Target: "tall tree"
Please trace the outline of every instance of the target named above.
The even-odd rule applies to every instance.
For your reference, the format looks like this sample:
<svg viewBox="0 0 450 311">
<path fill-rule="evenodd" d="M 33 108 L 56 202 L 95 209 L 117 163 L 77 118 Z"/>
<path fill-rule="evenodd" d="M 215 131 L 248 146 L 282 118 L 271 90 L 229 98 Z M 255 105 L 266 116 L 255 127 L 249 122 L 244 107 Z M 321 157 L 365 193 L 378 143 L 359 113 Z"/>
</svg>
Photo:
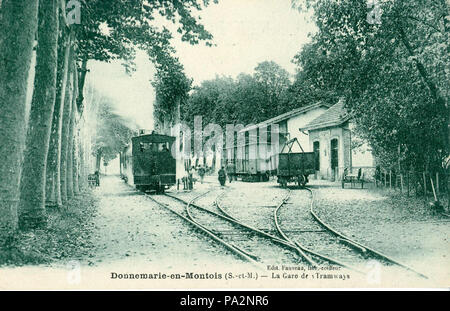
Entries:
<svg viewBox="0 0 450 311">
<path fill-rule="evenodd" d="M 156 99 L 153 110 L 154 118 L 158 129 L 165 131 L 172 125 L 177 122 L 176 118 L 181 118 L 178 114 L 179 107 L 183 106 L 188 97 L 188 93 L 190 90 L 192 81 L 186 77 L 183 66 L 179 62 L 177 58 L 173 57 L 169 54 L 164 56 L 159 56 L 159 63 L 156 67 L 157 71 L 154 80 L 152 84 L 155 89 L 156 95 Z"/>
<path fill-rule="evenodd" d="M 134 136 L 136 131 L 136 125 L 114 112 L 112 104 L 108 98 L 104 97 L 99 106 L 97 117 L 95 142 L 93 146 L 93 152 L 97 157 L 97 169 L 99 169 L 101 160 L 106 164 L 117 157 L 117 156 L 129 142 L 132 136 Z"/>
<path fill-rule="evenodd" d="M 214 123 L 223 127 L 227 124 L 244 124 L 257 123 L 282 113 L 286 110 L 283 106 L 287 100 L 286 99 L 290 85 L 289 75 L 287 71 L 274 62 L 265 61 L 259 64 L 255 67 L 255 71 L 253 75 L 245 74 L 242 73 L 234 80 L 228 77 L 217 77 L 212 80 L 203 81 L 200 86 L 194 88 L 190 94 L 188 99 L 183 106 L 183 120 L 187 122 L 191 126 L 193 126 L 194 117 L 198 115 L 203 117 L 203 124 Z"/>
<path fill-rule="evenodd" d="M 209 1 L 174 1 L 164 0 L 152 1 L 140 0 L 136 1 L 82 0 L 82 24 L 73 26 L 74 40 L 68 40 L 73 54 L 69 54 L 69 65 L 75 59 L 80 66 L 79 84 L 75 86 L 79 92 L 78 98 L 73 96 L 74 70 L 68 83 L 64 81 L 66 74 L 64 65 L 60 89 L 67 89 L 58 95 L 67 104 L 63 107 L 57 99 L 59 112 L 63 111 L 62 136 L 61 147 L 50 147 L 50 159 L 52 184 L 61 189 L 64 202 L 67 196 L 67 186 L 73 176 L 73 171 L 67 172 L 73 164 L 72 153 L 73 132 L 68 127 L 75 112 L 69 112 L 71 99 L 78 100 L 78 110 L 82 113 L 84 80 L 87 72 L 87 60 L 94 59 L 104 61 L 120 58 L 131 68 L 136 47 L 146 50 L 151 60 L 157 63 L 162 67 L 167 66 L 166 60 L 172 58 L 173 49 L 170 45 L 171 33 L 165 28 L 159 29 L 152 24 L 156 14 L 165 17 L 169 20 L 180 25 L 178 31 L 182 36 L 182 40 L 195 44 L 202 40 L 210 40 L 212 36 L 206 31 L 193 14 L 193 10 L 200 10 L 202 5 L 208 5 Z M 1 89 L 2 105 L 2 129 L 5 133 L 5 142 L 2 146 L 14 145 L 12 152 L 2 148 L 2 155 L 5 159 L 4 163 L 14 162 L 11 167 L 5 169 L 4 177 L 13 177 L 21 173 L 20 160 L 24 145 L 22 133 L 23 129 L 25 108 L 17 106 L 25 93 L 25 85 L 18 81 L 26 81 L 37 18 L 37 1 L 19 5 L 11 1 L 7 0 L 2 2 L 1 16 L 1 47 L 5 54 L 2 60 L 2 84 Z M 53 77 L 47 74 L 48 80 L 40 79 L 39 86 L 36 90 L 35 104 L 39 101 L 42 106 L 40 110 L 37 105 L 33 105 L 28 139 L 30 147 L 25 162 L 27 167 L 24 173 L 23 193 L 22 197 L 23 205 L 23 228 L 29 227 L 31 223 L 39 223 L 38 219 L 44 218 L 42 205 L 37 197 L 44 197 L 45 183 L 41 178 L 46 175 L 48 152 L 37 151 L 48 146 L 51 132 L 55 133 L 50 140 L 59 146 L 59 120 L 52 118 L 55 100 L 42 101 L 39 94 L 53 94 L 55 86 Z M 11 183 L 3 186 L 8 193 L 5 197 L 8 202 L 17 197 L 19 183 L 12 178 Z M 42 2 L 42 6 L 59 4 L 64 12 L 65 0 Z M 47 69 L 54 72 L 58 62 L 54 59 L 48 63 Z M 49 31 L 42 36 L 50 34 L 57 38 L 58 31 L 50 27 L 42 30 Z M 54 173 L 59 167 L 61 184 Z M 46 17 L 41 16 L 41 25 L 47 24 Z M 60 203 L 58 190 L 56 193 L 56 204 Z M 12 208 L 12 217 L 16 212 L 16 202 Z M 52 11 L 52 23 L 57 21 Z M 18 52 L 20 57 L 11 54 Z M 56 56 L 53 51 L 49 57 Z M 65 19 L 65 12 L 60 13 Z M 59 157 L 61 149 L 61 164 Z"/>
<path fill-rule="evenodd" d="M 80 190 L 79 184 L 80 166 L 79 168 L 80 160 L 80 150 L 79 152 L 80 146 L 78 123 L 75 127 L 75 131 L 73 139 L 74 140 L 73 145 L 73 157 L 72 155 L 73 161 L 73 191 L 75 196 L 79 194 Z M 77 124 L 77 119 L 76 122 Z"/>
<path fill-rule="evenodd" d="M 70 120 L 68 124 L 67 149 L 66 163 L 65 167 L 66 171 L 65 173 L 66 177 L 66 188 L 67 198 L 70 199 L 74 196 L 74 186 L 73 182 L 74 172 L 74 152 L 73 154 L 74 146 L 74 136 L 76 123 L 77 113 L 77 104 L 78 87 L 77 89 L 78 83 L 76 63 L 74 61 L 73 66 L 73 92 L 71 105 L 72 105 L 70 116 Z"/>
<path fill-rule="evenodd" d="M 57 86 L 56 98 L 55 101 L 51 132 L 46 171 L 46 206 L 52 206 L 61 207 L 62 203 L 61 196 L 60 178 L 61 164 L 61 154 L 62 132 L 63 117 L 66 87 L 68 79 L 69 61 L 73 36 L 68 30 L 62 29 L 59 42 L 58 63 Z"/>
<path fill-rule="evenodd" d="M 260 83 L 251 75 L 242 73 L 237 77 L 236 86 L 233 91 L 232 97 L 235 103 L 234 113 L 230 114 L 235 117 L 233 117 L 235 123 L 242 124 L 244 125 L 253 123 L 255 124 L 266 119 L 266 115 L 259 113 L 255 113 L 255 110 L 260 111 L 260 107 L 264 106 L 265 98 L 265 93 Z"/>
<path fill-rule="evenodd" d="M 42 226 L 45 222 L 45 186 L 46 178 L 45 174 L 46 170 L 48 149 L 56 92 L 57 51 L 59 24 L 59 18 L 58 11 L 59 5 L 58 0 L 40 1 L 38 18 L 39 20 L 35 78 L 33 95 L 31 103 L 28 132 L 26 140 L 26 148 L 21 179 L 21 192 L 19 210 L 19 226 L 24 229 Z"/>
<path fill-rule="evenodd" d="M 22 169 L 21 165 L 26 136 L 25 123 L 27 80 L 31 61 L 33 44 L 37 27 L 38 1 L 34 0 L 25 1 L 3 0 L 1 4 L 0 17 L 0 147 L 0 175 L 5 182 L 0 183 L 0 245 L 6 241 L 17 228 L 17 208 L 20 195 L 20 178 Z"/>
<path fill-rule="evenodd" d="M 280 104 L 283 102 L 282 99 L 290 85 L 289 74 L 286 70 L 276 63 L 272 61 L 267 61 L 260 63 L 256 66 L 254 76 L 255 79 L 261 87 L 265 98 L 260 107 L 260 112 L 267 118 L 269 118 L 282 113 L 285 112 L 284 107 Z"/>
<path fill-rule="evenodd" d="M 83 92 L 88 60 L 109 61 L 116 59 L 120 59 L 124 61 L 127 69 L 133 70 L 133 61 L 136 47 L 148 52 L 149 58 L 166 73 L 174 61 L 171 55 L 174 51 L 170 44 L 173 35 L 166 27 L 158 28 L 154 22 L 157 15 L 162 17 L 174 24 L 178 24 L 177 32 L 181 35 L 181 40 L 194 44 L 204 41 L 211 46 L 212 35 L 199 23 L 199 19 L 192 13 L 196 10 L 201 10 L 203 6 L 207 6 L 212 1 L 206 0 L 193 0 L 179 1 L 165 0 L 149 1 L 143 0 L 127 1 L 94 0 L 86 2 L 83 14 L 83 23 L 77 29 L 77 37 L 79 41 L 79 51 L 78 58 L 81 64 L 79 87 L 79 94 L 78 107 L 82 109 L 84 96 Z M 216 4 L 217 0 L 213 0 Z M 108 31 L 104 31 L 106 27 Z"/>
<path fill-rule="evenodd" d="M 397 164 L 399 144 L 402 151 L 401 160 L 405 166 L 421 170 L 439 167 L 449 153 L 449 122 L 450 108 L 447 100 L 450 94 L 448 74 L 449 70 L 449 33 L 448 29 L 449 9 L 446 1 L 436 0 L 404 1 L 378 1 L 381 10 L 375 12 L 377 16 L 371 19 L 372 9 L 368 9 L 366 1 L 336 1 L 332 0 L 316 1 L 310 0 L 306 2 L 314 9 L 314 18 L 319 30 L 313 38 L 310 49 L 303 49 L 295 59 L 305 76 L 323 91 L 329 90 L 336 97 L 346 97 L 346 106 L 357 122 L 360 130 L 370 142 L 375 151 L 386 163 Z"/>
<path fill-rule="evenodd" d="M 319 30 L 314 36 L 312 44 L 314 50 L 321 54 L 319 58 L 308 58 L 305 51 L 301 51 L 296 59 L 300 67 L 309 78 L 313 76 L 319 86 L 323 81 L 325 90 L 331 90 L 335 95 L 345 97 L 347 110 L 353 115 L 361 135 L 368 140 L 378 158 L 386 166 L 400 166 L 404 169 L 439 171 L 445 170 L 445 159 L 449 158 L 450 116 L 450 107 L 448 101 L 450 94 L 449 71 L 450 33 L 449 23 L 450 19 L 448 2 L 444 0 L 396 1 L 377 1 L 378 8 L 368 8 L 365 0 L 352 1 L 316 0 L 308 0 L 307 4 L 314 9 L 314 18 Z M 450 203 L 450 188 L 447 187 L 449 196 Z"/>
<path fill-rule="evenodd" d="M 179 25 L 177 32 L 181 34 L 181 40 L 196 44 L 202 40 L 209 44 L 212 37 L 199 22 L 198 18 L 194 16 L 193 11 L 208 5 L 210 1 L 206 0 L 201 1 L 195 0 L 181 1 L 161 0 L 149 2 L 145 0 L 127 1 L 94 0 L 90 1 L 82 1 L 82 23 L 73 27 L 74 36 L 77 47 L 75 56 L 78 64 L 79 73 L 78 78 L 78 88 L 77 109 L 82 115 L 84 107 L 84 88 L 86 77 L 88 73 L 88 60 L 95 60 L 108 62 L 115 59 L 120 59 L 124 61 L 125 69 L 133 71 L 133 61 L 136 47 L 148 52 L 149 57 L 157 66 L 159 71 L 168 72 L 169 65 L 174 59 L 173 55 L 174 49 L 170 46 L 171 33 L 164 26 L 161 30 L 153 24 L 157 15 L 164 17 L 171 22 Z M 61 186 L 56 175 L 55 183 L 56 187 Z M 60 172 L 66 167 L 57 163 L 61 167 Z M 63 151 L 62 161 L 66 161 Z M 61 189 L 67 188 L 62 185 Z M 68 176 L 64 173 L 64 178 Z"/>
<path fill-rule="evenodd" d="M 66 85 L 66 86 L 63 115 L 62 123 L 61 146 L 60 178 L 61 199 L 63 204 L 67 202 L 68 198 L 67 190 L 68 186 L 68 178 L 67 174 L 68 156 L 69 144 L 70 136 L 69 138 L 71 120 L 72 118 L 72 111 L 73 105 L 72 105 L 74 89 L 74 62 L 72 61 L 69 65 L 68 79 Z"/>
<path fill-rule="evenodd" d="M 286 106 L 295 108 L 320 101 L 332 105 L 336 103 L 344 92 L 343 88 L 348 87 L 337 78 L 341 76 L 347 61 L 338 57 L 334 58 L 319 42 L 314 41 L 309 44 L 306 44 L 301 51 L 294 57 L 294 61 L 298 66 L 298 70 L 294 81 L 288 90 L 288 93 Z M 322 73 L 327 71 L 327 76 Z"/>
</svg>

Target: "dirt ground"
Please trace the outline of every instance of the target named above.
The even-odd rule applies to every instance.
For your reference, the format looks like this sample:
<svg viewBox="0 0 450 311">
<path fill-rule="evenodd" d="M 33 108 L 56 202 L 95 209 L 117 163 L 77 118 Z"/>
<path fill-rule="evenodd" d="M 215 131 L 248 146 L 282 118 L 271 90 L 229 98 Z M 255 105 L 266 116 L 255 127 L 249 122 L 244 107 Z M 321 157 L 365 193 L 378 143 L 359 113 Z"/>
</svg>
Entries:
<svg viewBox="0 0 450 311">
<path fill-rule="evenodd" d="M 316 201 L 315 210 L 322 219 L 340 232 L 355 240 L 372 248 L 426 275 L 437 284 L 450 284 L 450 270 L 449 266 L 450 246 L 449 240 L 450 232 L 450 219 L 440 214 L 433 213 L 429 206 L 429 202 L 420 198 L 401 196 L 395 193 L 370 187 L 369 189 L 342 189 L 340 184 L 321 180 L 311 180 L 309 185 L 314 192 Z M 220 201 L 226 211 L 241 220 L 258 228 L 271 233 L 276 233 L 273 221 L 273 209 L 284 197 L 286 192 L 277 185 L 276 180 L 266 183 L 251 183 L 237 182 L 227 183 Z M 206 187 L 202 185 L 191 192 L 181 192 L 176 195 L 187 199 L 192 198 L 201 193 Z M 214 178 L 209 178 L 210 186 L 218 182 Z"/>
<path fill-rule="evenodd" d="M 450 244 L 449 240 L 450 234 L 450 218 L 435 213 L 430 209 L 429 202 L 421 198 L 417 199 L 413 197 L 408 198 L 388 191 L 376 189 L 341 189 L 338 185 L 322 182 L 311 183 L 316 195 L 316 211 L 321 218 L 342 233 L 352 238 L 410 266 L 436 280 L 446 280 L 446 284 L 450 284 Z"/>
<path fill-rule="evenodd" d="M 190 282 L 179 282 L 161 281 L 134 283 L 112 280 L 112 274 L 175 272 L 201 271 L 213 273 L 220 270 L 255 271 L 253 267 L 228 252 L 174 214 L 159 206 L 115 176 L 102 177 L 101 186 L 93 191 L 98 207 L 93 222 L 94 228 L 89 241 L 89 252 L 72 258 L 65 258 L 48 265 L 2 269 L 3 277 L 9 278 L 10 286 L 22 287 L 24 278 L 32 288 L 122 288 L 191 288 L 208 288 L 247 287 L 281 287 L 296 288 L 321 286 L 334 287 L 360 286 L 371 287 L 364 283 L 317 283 L 313 284 L 297 282 L 277 283 L 273 282 L 247 283 L 225 280 Z M 449 263 L 450 247 L 448 239 L 450 231 L 448 219 L 432 213 L 424 202 L 389 195 L 385 192 L 372 189 L 341 189 L 339 184 L 322 181 L 311 181 L 310 186 L 316 194 L 316 211 L 321 218 L 339 231 L 360 242 L 376 249 L 430 276 L 432 282 L 425 286 L 448 287 L 450 278 Z M 170 194 L 189 200 L 208 190 L 215 196 L 219 193 L 224 193 L 220 200 L 224 209 L 237 218 L 274 235 L 273 209 L 286 196 L 286 190 L 279 187 L 275 180 L 264 183 L 231 182 L 220 188 L 216 176 L 207 176 L 203 184 L 196 183 L 193 191 L 171 189 Z M 80 271 L 83 282 L 67 283 L 67 277 L 75 271 Z M 33 279 L 26 278 L 30 274 L 40 276 Z M 291 191 L 306 191 L 299 188 Z"/>
<path fill-rule="evenodd" d="M 116 177 L 105 177 L 102 181 L 102 186 L 94 192 L 100 197 L 98 210 L 99 216 L 96 220 L 97 229 L 94 233 L 93 243 L 95 247 L 93 251 L 94 257 L 87 259 L 88 264 L 93 265 L 136 266 L 153 267 L 161 270 L 184 266 L 198 267 L 200 265 L 204 268 L 221 264 L 231 264 L 237 260 L 231 256 L 223 256 L 224 249 L 210 242 L 209 238 L 200 233 L 195 231 L 180 218 L 159 206 Z"/>
</svg>

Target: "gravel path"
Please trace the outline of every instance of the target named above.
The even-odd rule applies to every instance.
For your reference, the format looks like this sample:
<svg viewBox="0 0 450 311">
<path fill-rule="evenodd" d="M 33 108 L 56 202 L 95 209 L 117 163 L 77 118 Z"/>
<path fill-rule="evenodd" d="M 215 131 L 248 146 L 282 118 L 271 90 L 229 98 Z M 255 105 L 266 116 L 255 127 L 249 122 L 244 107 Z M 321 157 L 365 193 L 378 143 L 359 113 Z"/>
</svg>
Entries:
<svg viewBox="0 0 450 311">
<path fill-rule="evenodd" d="M 269 182 L 258 183 L 234 182 L 228 185 L 227 191 L 219 199 L 219 203 L 225 211 L 234 217 L 252 226 L 271 234 L 279 236 L 275 225 L 273 215 L 277 205 L 281 203 L 287 194 L 287 190 L 280 188 L 274 180 Z"/>
<path fill-rule="evenodd" d="M 321 218 L 340 232 L 354 239 L 359 242 L 382 252 L 424 273 L 438 284 L 449 286 L 450 276 L 450 245 L 449 241 L 450 233 L 449 219 L 439 215 L 434 215 L 423 200 L 388 195 L 388 193 L 374 189 L 342 189 L 339 185 L 321 182 L 313 182 L 311 187 L 316 194 L 316 211 Z"/>
<path fill-rule="evenodd" d="M 237 268 L 241 264 L 238 259 L 200 233 L 195 231 L 182 220 L 140 195 L 116 178 L 105 178 L 101 188 L 95 191 L 100 198 L 97 224 L 98 230 L 95 235 L 93 257 L 87 260 L 90 265 L 133 267 L 167 269 L 186 267 L 203 269 L 225 267 Z M 340 185 L 322 181 L 311 181 L 311 187 L 316 195 L 316 211 L 321 218 L 341 232 L 357 241 L 372 247 L 430 276 L 435 284 L 447 284 L 450 276 L 448 261 L 450 249 L 448 240 L 449 234 L 449 220 L 433 214 L 422 204 L 410 199 L 393 198 L 385 193 L 370 189 L 341 189 Z M 215 177 L 211 176 L 202 184 L 196 183 L 194 191 L 168 191 L 173 195 L 188 201 L 210 189 L 211 193 L 198 201 L 198 205 L 210 206 L 219 192 L 224 194 L 219 200 L 223 208 L 233 216 L 253 226 L 275 235 L 277 234 L 273 219 L 274 210 L 287 194 L 286 190 L 279 187 L 275 181 L 264 183 L 255 183 L 233 182 L 221 188 Z M 290 213 L 301 214 L 306 210 L 294 207 L 303 197 L 297 189 L 291 200 Z M 312 222 L 307 222 L 307 230 L 321 230 L 318 226 Z M 295 224 L 286 223 L 291 231 L 295 233 Z"/>
<path fill-rule="evenodd" d="M 9 288 L 66 288 L 70 289 L 85 288 L 211 288 L 243 287 L 281 287 L 295 288 L 324 286 L 335 287 L 415 287 L 448 287 L 450 278 L 448 257 L 450 250 L 448 239 L 450 231 L 449 220 L 437 215 L 433 215 L 423 201 L 389 196 L 385 193 L 372 189 L 341 189 L 340 185 L 322 181 L 311 181 L 311 187 L 316 194 L 316 211 L 322 219 L 344 234 L 364 244 L 373 247 L 431 277 L 431 282 L 421 283 L 414 281 L 401 283 L 394 279 L 386 283 L 385 273 L 380 283 L 367 283 L 366 279 L 353 275 L 342 284 L 342 279 L 330 280 L 293 280 L 268 278 L 264 281 L 250 282 L 236 279 L 232 282 L 224 280 L 196 280 L 192 281 L 152 280 L 140 281 L 112 280 L 111 273 L 173 273 L 231 271 L 255 271 L 254 267 L 240 260 L 215 243 L 208 237 L 194 229 L 182 219 L 156 204 L 124 183 L 118 177 L 104 177 L 100 188 L 93 190 L 98 207 L 89 240 L 90 250 L 83 256 L 77 256 L 81 270 L 75 269 L 64 260 L 49 267 L 43 266 L 4 269 L 1 274 L 9 280 Z M 273 213 L 277 205 L 285 198 L 287 191 L 281 188 L 273 181 L 262 183 L 233 182 L 222 188 L 218 184 L 216 176 L 208 176 L 203 184 L 196 183 L 194 191 L 170 190 L 171 194 L 189 200 L 210 189 L 211 193 L 197 202 L 203 206 L 210 206 L 219 192 L 224 194 L 220 201 L 224 209 L 235 217 L 253 226 L 276 235 Z M 298 219 L 308 214 L 299 202 L 306 200 L 302 190 L 295 190 L 295 194 L 283 213 L 287 211 Z M 290 232 L 307 229 L 321 231 L 317 225 L 310 221 L 298 225 L 285 219 L 283 225 L 287 225 Z M 81 273 L 80 282 L 69 282 L 67 278 L 74 273 Z M 268 267 L 266 273 L 271 276 L 273 269 Z"/>
<path fill-rule="evenodd" d="M 99 208 L 96 223 L 97 229 L 94 233 L 94 257 L 86 259 L 90 265 L 132 266 L 134 267 L 166 269 L 186 267 L 197 267 L 201 265 L 204 269 L 208 266 L 215 267 L 234 263 L 235 259 L 229 256 L 224 256 L 222 247 L 216 245 L 207 237 L 195 231 L 183 220 L 156 204 L 115 177 L 107 177 L 102 180 L 102 186 L 95 192 L 99 199 Z"/>
</svg>

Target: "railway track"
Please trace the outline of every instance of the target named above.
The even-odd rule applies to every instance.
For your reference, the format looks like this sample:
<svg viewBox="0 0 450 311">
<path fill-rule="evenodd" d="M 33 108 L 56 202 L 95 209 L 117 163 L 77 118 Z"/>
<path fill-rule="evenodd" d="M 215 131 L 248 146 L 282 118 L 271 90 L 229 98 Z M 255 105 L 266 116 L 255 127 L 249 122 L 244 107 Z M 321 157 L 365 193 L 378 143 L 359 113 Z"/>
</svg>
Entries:
<svg viewBox="0 0 450 311">
<path fill-rule="evenodd" d="M 281 230 L 278 219 L 277 214 L 278 210 L 284 205 L 286 204 L 289 199 L 291 193 L 289 190 L 287 194 L 280 203 L 274 206 L 274 219 L 275 231 L 279 234 L 281 239 L 292 245 L 294 245 L 304 254 L 310 259 L 310 264 L 315 267 L 323 265 L 335 265 L 340 266 L 359 273 L 363 273 L 362 271 L 350 265 L 343 262 L 338 259 L 319 253 L 308 248 L 304 245 L 295 240 L 290 239 L 286 232 L 303 232 L 306 230 L 299 230 L 295 228 L 288 230 Z M 221 194 L 215 199 L 215 204 L 220 211 L 225 215 L 230 218 L 243 223 L 241 220 L 239 220 L 233 215 L 225 210 L 225 209 L 219 201 Z M 311 230 L 313 231 L 324 232 L 324 230 Z M 306 232 L 310 232 L 307 229 Z"/>
<path fill-rule="evenodd" d="M 147 198 L 160 206 L 171 212 L 193 226 L 193 227 L 212 239 L 219 244 L 224 247 L 233 254 L 242 259 L 253 264 L 259 268 L 261 267 L 252 255 L 247 252 L 241 248 L 230 243 L 224 240 L 210 230 L 204 226 L 196 222 L 189 218 L 189 217 L 183 209 L 182 203 L 180 203 L 174 207 L 173 202 L 164 202 L 161 198 L 170 197 L 166 195 L 158 196 L 159 200 L 155 199 L 155 196 L 147 194 L 144 194 Z M 186 204 L 189 204 L 189 202 L 182 202 Z M 171 203 L 171 205 L 168 204 Z"/>
<path fill-rule="evenodd" d="M 364 267 L 367 267 L 368 259 L 373 259 L 381 264 L 388 265 L 395 265 L 423 278 L 427 278 L 427 276 L 374 249 L 364 245 L 344 235 L 333 228 L 319 217 L 314 209 L 315 198 L 313 190 L 309 188 L 304 189 L 310 193 L 311 198 L 307 208 L 298 208 L 298 203 L 302 200 L 295 200 L 296 204 L 294 207 L 295 213 L 287 218 L 280 218 L 280 212 L 287 207 L 290 202 L 292 191 L 288 189 L 287 194 L 283 200 L 274 208 L 273 215 L 273 220 L 277 231 L 281 238 L 287 242 L 295 245 L 311 258 L 316 265 L 324 263 L 341 266 L 362 273 L 366 273 Z M 215 203 L 218 208 L 224 215 L 237 221 L 242 222 L 229 212 L 220 204 L 218 195 Z M 299 218 L 303 221 L 299 229 Z"/>
<path fill-rule="evenodd" d="M 315 194 L 312 189 L 306 187 L 305 189 L 310 192 L 311 196 L 310 209 L 311 214 L 318 223 L 327 230 L 334 235 L 343 243 L 349 244 L 351 246 L 355 249 L 363 253 L 367 256 L 370 256 L 381 260 L 388 263 L 398 266 L 419 276 L 428 280 L 427 276 L 400 262 L 383 253 L 363 244 L 356 241 L 339 232 L 328 224 L 323 221 L 318 215 L 314 209 L 315 204 Z"/>
<path fill-rule="evenodd" d="M 303 215 L 295 215 L 306 222 L 300 229 L 298 219 L 291 216 L 286 218 L 282 216 L 290 203 L 292 192 L 289 188 L 287 193 L 280 203 L 273 207 L 273 221 L 278 234 L 273 234 L 254 227 L 237 218 L 225 209 L 220 202 L 220 198 L 227 192 L 221 192 L 211 200 L 211 196 L 206 197 L 212 190 L 205 192 L 188 201 L 169 194 L 158 196 L 145 195 L 151 200 L 180 217 L 240 258 L 253 264 L 264 271 L 266 264 L 306 264 L 310 266 L 337 265 L 363 274 L 367 272 L 363 267 L 367 265 L 369 259 L 373 259 L 383 265 L 395 265 L 423 278 L 427 278 L 427 276 L 400 262 L 372 248 L 362 244 L 342 234 L 321 219 L 315 211 L 315 195 L 313 189 L 305 188 L 311 196 L 307 208 L 300 208 L 292 203 L 296 211 L 302 211 Z M 204 201 L 202 206 L 195 202 Z M 300 200 L 295 200 L 296 204 Z"/>
<path fill-rule="evenodd" d="M 201 199 L 207 195 L 210 191 L 197 196 L 189 201 L 167 194 L 161 196 L 145 195 L 149 199 L 180 217 L 240 258 L 251 263 L 264 270 L 266 265 L 286 263 L 295 264 L 306 264 L 311 265 L 315 263 L 294 244 L 290 244 L 284 240 L 242 223 L 236 220 L 220 214 L 215 211 L 196 204 L 194 202 Z M 212 202 L 206 206 L 214 207 Z"/>
<path fill-rule="evenodd" d="M 283 228 L 278 223 L 277 227 L 281 232 L 293 225 L 297 227 L 301 223 L 303 229 L 307 228 L 311 229 L 320 227 L 326 230 L 323 232 L 319 232 L 315 230 L 304 230 L 308 233 L 291 233 L 288 238 L 292 241 L 299 241 L 309 246 L 319 253 L 324 254 L 333 258 L 338 257 L 340 262 L 343 262 L 350 266 L 368 273 L 367 269 L 371 269 L 373 265 L 368 265 L 369 259 L 374 261 L 383 266 L 397 266 L 423 278 L 428 278 L 427 276 L 388 256 L 372 248 L 358 242 L 339 232 L 320 218 L 314 209 L 315 205 L 315 192 L 306 186 L 305 189 L 310 195 L 309 205 L 299 208 L 297 203 L 296 208 L 291 210 L 290 216 L 283 221 Z M 275 221 L 279 223 L 280 210 L 284 205 L 280 205 L 274 213 Z M 299 203 L 302 200 L 295 200 Z"/>
</svg>

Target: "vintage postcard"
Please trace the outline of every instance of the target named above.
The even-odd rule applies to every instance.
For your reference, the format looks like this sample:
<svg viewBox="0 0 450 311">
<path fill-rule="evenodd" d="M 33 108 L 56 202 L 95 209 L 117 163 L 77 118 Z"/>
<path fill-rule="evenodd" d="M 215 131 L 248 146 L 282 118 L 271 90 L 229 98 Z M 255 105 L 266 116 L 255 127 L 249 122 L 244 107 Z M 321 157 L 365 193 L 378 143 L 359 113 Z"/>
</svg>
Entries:
<svg viewBox="0 0 450 311">
<path fill-rule="evenodd" d="M 0 0 L 0 290 L 69 290 L 276 289 L 447 288 L 450 284 L 450 153 L 449 60 L 450 8 L 446 0 L 400 1 L 366 0 L 138 0 L 132 1 L 94 0 Z M 246 304 L 265 305 L 264 297 L 250 297 Z"/>
</svg>

